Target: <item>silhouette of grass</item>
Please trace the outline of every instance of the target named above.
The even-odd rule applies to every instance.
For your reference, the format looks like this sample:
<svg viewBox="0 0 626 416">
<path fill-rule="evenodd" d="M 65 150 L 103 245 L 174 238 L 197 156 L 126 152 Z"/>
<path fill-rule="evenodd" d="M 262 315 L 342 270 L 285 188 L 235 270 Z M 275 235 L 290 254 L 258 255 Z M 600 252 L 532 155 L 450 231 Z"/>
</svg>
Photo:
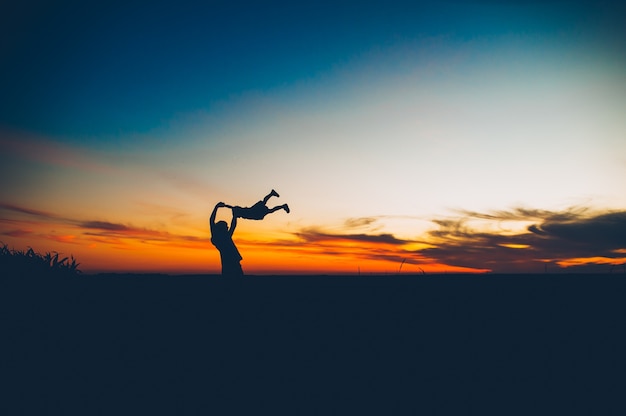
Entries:
<svg viewBox="0 0 626 416">
<path fill-rule="evenodd" d="M 4 243 L 0 249 L 0 270 L 9 274 L 47 275 L 51 274 L 58 275 L 77 275 L 82 272 L 78 269 L 79 264 L 73 256 L 60 258 L 59 252 L 48 252 L 44 254 L 36 252 L 30 247 L 27 251 L 11 249 Z"/>
</svg>

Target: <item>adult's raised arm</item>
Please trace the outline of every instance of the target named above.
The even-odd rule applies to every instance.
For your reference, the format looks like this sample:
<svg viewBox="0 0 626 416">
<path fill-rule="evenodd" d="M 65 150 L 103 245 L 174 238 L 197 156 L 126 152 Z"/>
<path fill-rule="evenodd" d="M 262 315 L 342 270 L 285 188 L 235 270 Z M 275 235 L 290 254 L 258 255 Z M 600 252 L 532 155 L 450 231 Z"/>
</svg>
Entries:
<svg viewBox="0 0 626 416">
<path fill-rule="evenodd" d="M 223 202 L 219 202 L 214 208 L 209 220 L 211 228 L 212 230 L 215 225 L 215 222 L 217 211 L 219 208 L 224 206 L 224 204 Z"/>
<path fill-rule="evenodd" d="M 237 225 L 237 217 L 234 215 L 233 214 L 231 224 L 229 230 L 229 234 L 232 238 L 232 236 Z"/>
</svg>

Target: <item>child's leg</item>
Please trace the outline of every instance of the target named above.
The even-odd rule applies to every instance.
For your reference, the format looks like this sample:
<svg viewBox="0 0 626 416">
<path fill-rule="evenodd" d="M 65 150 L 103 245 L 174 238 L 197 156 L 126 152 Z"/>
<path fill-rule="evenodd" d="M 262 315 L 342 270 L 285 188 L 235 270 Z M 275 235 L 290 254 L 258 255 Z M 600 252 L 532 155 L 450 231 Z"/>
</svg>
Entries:
<svg viewBox="0 0 626 416">
<path fill-rule="evenodd" d="M 273 188 L 270 193 L 263 198 L 263 203 L 266 204 L 267 202 L 272 196 L 279 197 L 279 195 Z"/>
<path fill-rule="evenodd" d="M 290 210 L 287 204 L 282 204 L 284 205 L 277 206 L 270 209 L 269 209 L 267 213 L 272 213 L 281 209 L 284 209 L 288 214 L 290 211 Z"/>
</svg>

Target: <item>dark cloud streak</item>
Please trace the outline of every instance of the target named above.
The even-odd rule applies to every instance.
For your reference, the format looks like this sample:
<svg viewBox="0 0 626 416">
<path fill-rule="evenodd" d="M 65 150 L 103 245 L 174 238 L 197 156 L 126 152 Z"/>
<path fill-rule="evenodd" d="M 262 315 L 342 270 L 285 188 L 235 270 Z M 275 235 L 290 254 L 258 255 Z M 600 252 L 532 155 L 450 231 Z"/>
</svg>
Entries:
<svg viewBox="0 0 626 416">
<path fill-rule="evenodd" d="M 391 234 L 385 233 L 373 235 L 367 234 L 346 234 L 328 233 L 320 231 L 316 228 L 306 228 L 294 234 L 306 242 L 333 241 L 340 241 L 338 240 L 347 241 L 375 243 L 380 243 L 394 245 L 402 245 L 408 243 L 409 241 L 396 238 Z"/>
<path fill-rule="evenodd" d="M 60 219 L 60 217 L 45 211 L 37 210 L 24 207 L 12 204 L 4 203 L 0 203 L 0 209 L 8 211 L 16 212 L 29 215 L 51 220 Z"/>
<path fill-rule="evenodd" d="M 199 237 L 173 234 L 166 232 L 105 221 L 95 220 L 84 221 L 60 216 L 44 211 L 32 209 L 12 204 L 0 203 L 0 209 L 7 211 L 20 213 L 35 217 L 35 221 L 25 221 L 9 219 L 0 219 L 4 222 L 14 225 L 20 223 L 26 223 L 34 225 L 39 221 L 68 226 L 79 230 L 84 237 L 91 241 L 119 246 L 123 240 L 133 240 L 145 243 L 156 243 L 160 244 L 169 243 L 173 245 L 183 245 L 190 248 L 203 248 L 209 242 L 208 238 L 204 239 Z M 37 236 L 59 242 L 69 242 L 51 234 L 39 234 L 29 231 L 12 229 L 12 230 L 4 231 L 0 234 L 15 237 Z"/>
<path fill-rule="evenodd" d="M 130 231 L 130 228 L 124 225 L 120 224 L 113 223 L 100 221 L 90 221 L 86 222 L 80 223 L 80 227 L 89 229 L 93 229 L 111 231 Z"/>
<path fill-rule="evenodd" d="M 626 211 L 620 212 L 613 212 L 602 214 L 589 218 L 582 218 L 565 221 L 560 221 L 550 220 L 533 229 L 533 231 L 542 235 L 569 241 L 606 249 L 618 249 L 626 247 Z"/>
</svg>

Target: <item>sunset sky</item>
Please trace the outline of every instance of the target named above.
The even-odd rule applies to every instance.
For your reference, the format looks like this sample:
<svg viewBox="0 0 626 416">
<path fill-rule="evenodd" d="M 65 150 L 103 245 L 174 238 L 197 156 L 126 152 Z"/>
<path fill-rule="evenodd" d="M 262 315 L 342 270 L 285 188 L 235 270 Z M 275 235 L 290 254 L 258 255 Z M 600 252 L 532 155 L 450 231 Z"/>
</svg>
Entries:
<svg viewBox="0 0 626 416">
<path fill-rule="evenodd" d="M 220 273 L 219 252 L 210 244 L 209 215 L 217 202 L 250 206 L 274 188 L 281 194 L 267 205 L 289 203 L 291 214 L 279 211 L 260 221 L 240 220 L 234 236 L 247 274 L 330 273 L 387 273 L 608 271 L 626 264 L 626 50 L 625 7 L 606 2 L 484 0 L 416 2 L 140 2 L 13 2 L 0 18 L 0 241 L 11 248 L 55 251 L 78 258 L 82 272 Z M 229 210 L 221 209 L 219 217 L 229 221 Z"/>
</svg>

